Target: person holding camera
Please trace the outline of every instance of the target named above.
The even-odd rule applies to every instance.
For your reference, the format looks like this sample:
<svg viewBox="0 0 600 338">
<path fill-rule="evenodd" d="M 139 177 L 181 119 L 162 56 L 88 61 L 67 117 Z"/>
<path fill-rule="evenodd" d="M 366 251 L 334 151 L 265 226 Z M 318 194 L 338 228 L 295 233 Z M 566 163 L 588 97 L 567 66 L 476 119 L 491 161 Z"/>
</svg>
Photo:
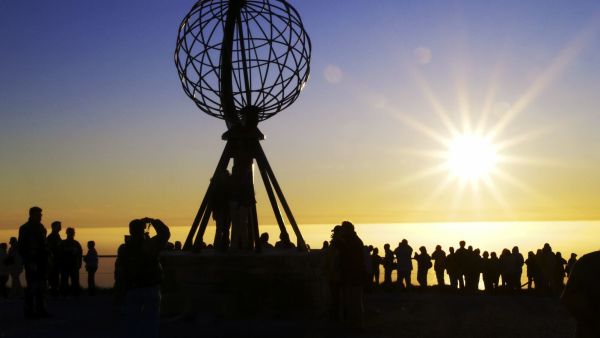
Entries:
<svg viewBox="0 0 600 338">
<path fill-rule="evenodd" d="M 162 269 L 159 259 L 159 254 L 165 247 L 170 237 L 169 228 L 159 219 L 144 218 L 132 220 L 129 225 L 130 236 L 125 236 L 125 243 L 120 246 L 115 264 L 115 298 L 117 305 L 121 305 L 125 336 L 132 337 L 158 337 L 159 333 L 160 299 L 160 285 L 162 278 Z M 152 226 L 156 232 L 155 237 L 150 237 L 147 231 Z"/>
</svg>

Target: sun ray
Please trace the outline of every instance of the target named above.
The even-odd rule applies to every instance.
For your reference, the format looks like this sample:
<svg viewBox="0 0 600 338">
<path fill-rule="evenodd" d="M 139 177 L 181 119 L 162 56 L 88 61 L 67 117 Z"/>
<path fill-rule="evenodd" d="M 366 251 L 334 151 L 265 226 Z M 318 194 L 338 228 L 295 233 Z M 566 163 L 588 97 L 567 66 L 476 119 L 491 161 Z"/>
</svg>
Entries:
<svg viewBox="0 0 600 338">
<path fill-rule="evenodd" d="M 514 218 L 514 213 L 509 203 L 507 202 L 502 194 L 493 182 L 490 175 L 487 175 L 482 181 L 487 186 L 487 190 L 495 201 L 501 208 L 504 213 L 511 218 Z"/>
<path fill-rule="evenodd" d="M 464 191 L 467 184 L 467 180 L 461 179 L 457 179 L 458 185 L 457 189 L 456 189 L 452 199 L 451 208 L 452 213 L 454 218 L 455 214 L 455 213 L 458 208 L 459 203 L 462 202 L 463 198 Z"/>
<path fill-rule="evenodd" d="M 504 163 L 517 164 L 521 164 L 533 166 L 539 166 L 559 168 L 571 168 L 574 166 L 571 164 L 566 164 L 560 161 L 547 158 L 534 157 L 530 156 L 506 155 L 499 156 L 499 160 Z"/>
<path fill-rule="evenodd" d="M 547 86 L 559 76 L 562 72 L 580 53 L 589 41 L 597 34 L 600 27 L 600 13 L 594 17 L 591 23 L 577 34 L 559 53 L 552 62 L 540 75 L 524 93 L 511 107 L 492 129 L 490 133 L 495 136 L 501 132 L 514 118 L 528 107 Z"/>
<path fill-rule="evenodd" d="M 372 108 L 384 113 L 408 127 L 418 132 L 445 147 L 450 143 L 450 139 L 438 132 L 406 114 L 401 112 L 396 108 L 390 106 L 388 102 L 384 99 L 377 100 L 377 103 L 373 103 L 373 100 L 365 99 L 363 100 Z M 364 92 L 369 93 L 369 89 L 362 86 L 357 86 L 358 89 L 359 87 L 362 91 L 357 90 L 357 97 L 365 98 Z M 372 92 L 372 95 L 367 94 L 366 97 L 371 97 L 378 96 Z"/>
<path fill-rule="evenodd" d="M 443 151 L 439 150 L 412 149 L 404 148 L 394 148 L 388 150 L 387 153 L 397 155 L 411 155 L 426 158 L 439 159 L 443 159 L 447 157 L 447 153 Z"/>
<path fill-rule="evenodd" d="M 411 127 L 414 130 L 419 132 L 442 145 L 446 146 L 450 143 L 449 139 L 427 126 L 405 114 L 389 109 L 384 110 L 391 116 L 407 126 Z"/>
<path fill-rule="evenodd" d="M 443 194 L 454 180 L 454 178 L 450 175 L 446 175 L 445 179 L 439 184 L 436 187 L 427 198 L 423 203 L 423 207 L 425 208 L 429 208 L 433 202 L 437 200 L 439 196 Z"/>
<path fill-rule="evenodd" d="M 424 170 L 409 176 L 407 176 L 397 181 L 399 185 L 405 185 L 424 179 L 428 177 L 434 176 L 447 171 L 446 163 L 442 163 L 432 167 Z"/>
<path fill-rule="evenodd" d="M 541 128 L 524 133 L 501 141 L 495 142 L 495 148 L 499 151 L 521 144 L 524 142 L 530 141 L 553 131 L 553 128 L 548 127 L 544 128 Z"/>
<path fill-rule="evenodd" d="M 411 68 L 411 73 L 413 78 L 419 86 L 422 93 L 431 105 L 434 111 L 438 117 L 444 125 L 452 137 L 460 133 L 459 131 L 450 118 L 446 110 L 434 94 L 427 82 L 421 74 L 415 69 Z"/>
<path fill-rule="evenodd" d="M 526 184 L 513 176 L 506 173 L 499 169 L 494 170 L 494 175 L 500 178 L 505 182 L 510 184 L 514 187 L 518 189 L 522 192 L 541 200 L 546 200 L 545 196 L 531 187 Z"/>
<path fill-rule="evenodd" d="M 490 84 L 487 90 L 484 100 L 480 117 L 476 125 L 475 130 L 475 134 L 483 134 L 486 127 L 487 120 L 492 110 L 493 105 L 496 94 L 499 81 L 503 67 L 503 63 L 498 63 L 495 68 L 491 76 Z"/>
<path fill-rule="evenodd" d="M 459 68 L 461 68 L 456 77 L 457 79 L 456 87 L 457 91 L 458 107 L 460 114 L 461 118 L 461 122 L 462 132 L 468 134 L 472 133 L 471 120 L 471 116 L 469 92 L 467 86 L 467 82 L 465 78 L 466 71 L 463 66 Z"/>
</svg>

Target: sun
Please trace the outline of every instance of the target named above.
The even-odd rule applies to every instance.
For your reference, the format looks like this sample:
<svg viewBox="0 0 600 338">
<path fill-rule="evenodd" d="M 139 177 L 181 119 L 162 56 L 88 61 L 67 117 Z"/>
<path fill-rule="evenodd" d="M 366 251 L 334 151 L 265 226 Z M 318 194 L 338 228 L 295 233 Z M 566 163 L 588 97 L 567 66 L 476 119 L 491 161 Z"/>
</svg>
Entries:
<svg viewBox="0 0 600 338">
<path fill-rule="evenodd" d="M 472 134 L 462 134 L 454 137 L 448 145 L 446 162 L 448 169 L 452 175 L 462 180 L 469 181 L 476 181 L 490 175 L 494 170 L 498 162 L 498 153 L 494 145 L 489 138 L 483 136 Z"/>
</svg>

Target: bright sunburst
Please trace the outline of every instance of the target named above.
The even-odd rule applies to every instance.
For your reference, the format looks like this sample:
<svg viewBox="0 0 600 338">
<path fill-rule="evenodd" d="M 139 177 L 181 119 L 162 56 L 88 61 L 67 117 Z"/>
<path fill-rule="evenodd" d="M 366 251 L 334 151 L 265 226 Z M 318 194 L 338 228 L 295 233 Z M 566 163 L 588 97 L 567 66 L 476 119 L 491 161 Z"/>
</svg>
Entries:
<svg viewBox="0 0 600 338">
<path fill-rule="evenodd" d="M 457 136 L 451 141 L 447 150 L 447 164 L 448 168 L 453 175 L 463 180 L 476 181 L 491 174 L 495 167 L 498 161 L 498 156 L 496 148 L 489 139 L 479 135 L 471 134 L 465 134 Z"/>
<path fill-rule="evenodd" d="M 377 93 L 369 93 L 367 99 L 372 107 L 383 112 L 434 142 L 434 148 L 425 149 L 405 148 L 394 148 L 391 152 L 428 158 L 425 166 L 388 185 L 389 189 L 409 185 L 415 182 L 435 177 L 440 178 L 423 202 L 423 211 L 438 202 L 447 203 L 452 211 L 475 210 L 491 199 L 498 204 L 490 209 L 502 210 L 510 219 L 513 215 L 510 204 L 504 193 L 513 189 L 545 203 L 545 197 L 517 176 L 518 171 L 513 170 L 515 165 L 559 165 L 560 162 L 534 156 L 517 155 L 516 146 L 533 139 L 552 129 L 547 126 L 521 131 L 520 135 L 507 130 L 519 115 L 524 112 L 545 88 L 550 85 L 596 33 L 599 21 L 594 21 L 574 37 L 538 75 L 531 84 L 509 102 L 497 98 L 503 64 L 502 58 L 492 71 L 487 89 L 481 97 L 480 106 L 472 110 L 472 102 L 464 65 L 457 65 L 456 94 L 457 108 L 450 108 L 448 102 L 442 102 L 418 67 L 409 68 L 414 82 L 430 105 L 432 114 L 436 116 L 442 128 L 416 118 L 416 113 L 402 110 L 403 103 L 394 104 L 393 99 Z M 465 209 L 463 201 L 471 203 Z M 368 91 L 366 87 L 360 86 L 361 91 Z M 471 195 L 463 199 L 465 192 Z M 432 165 L 432 159 L 438 163 Z M 452 194 L 448 200 L 448 191 Z"/>
</svg>

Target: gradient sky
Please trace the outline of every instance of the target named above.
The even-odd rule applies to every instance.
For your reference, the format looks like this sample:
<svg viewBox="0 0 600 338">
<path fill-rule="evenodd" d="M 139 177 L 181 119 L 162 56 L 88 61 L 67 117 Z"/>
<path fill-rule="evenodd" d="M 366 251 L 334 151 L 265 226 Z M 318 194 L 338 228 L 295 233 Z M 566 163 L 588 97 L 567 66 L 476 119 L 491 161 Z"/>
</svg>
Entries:
<svg viewBox="0 0 600 338">
<path fill-rule="evenodd" d="M 484 1 L 305 0 L 291 2 L 301 15 L 313 44 L 311 79 L 296 103 L 259 127 L 268 137 L 262 144 L 299 223 L 330 223 L 345 219 L 362 222 L 600 219 L 600 56 L 600 3 L 596 1 Z M 27 209 L 34 204 L 44 208 L 46 224 L 57 218 L 69 226 L 118 226 L 140 216 L 158 217 L 173 225 L 188 225 L 192 221 L 224 145 L 219 136 L 226 130 L 223 122 L 201 113 L 182 91 L 173 61 L 178 25 L 194 1 L 120 0 L 84 1 L 0 0 L 0 227 L 15 228 L 26 220 Z M 446 151 L 439 138 L 452 139 L 450 129 L 465 131 L 484 117 L 483 132 L 497 131 L 495 142 L 505 145 L 498 173 L 487 182 L 463 186 L 438 167 L 442 160 L 428 155 Z M 259 221 L 275 222 L 263 190 L 258 191 Z"/>
</svg>

